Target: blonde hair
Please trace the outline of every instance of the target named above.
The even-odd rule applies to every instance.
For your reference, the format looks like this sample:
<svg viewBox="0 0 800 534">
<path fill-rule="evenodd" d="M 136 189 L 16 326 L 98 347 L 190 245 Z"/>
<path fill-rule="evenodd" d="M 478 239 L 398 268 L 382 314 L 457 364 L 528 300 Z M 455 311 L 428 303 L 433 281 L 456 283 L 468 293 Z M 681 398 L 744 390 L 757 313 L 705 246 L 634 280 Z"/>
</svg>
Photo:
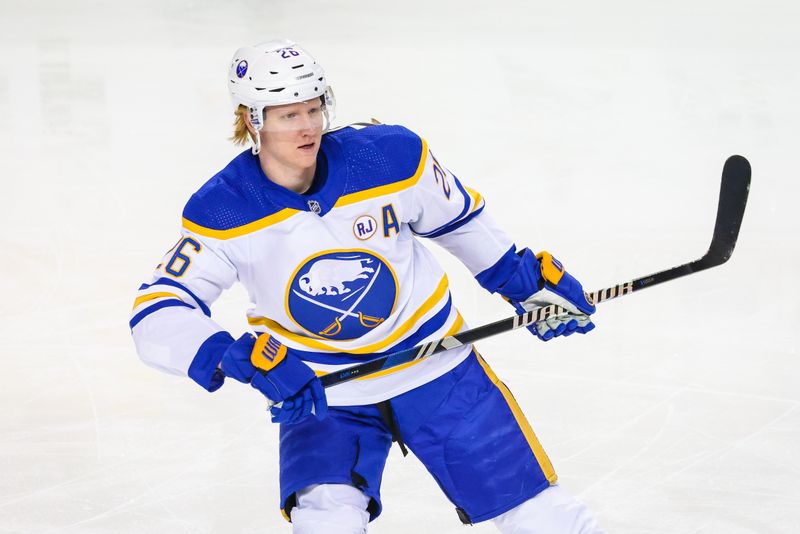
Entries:
<svg viewBox="0 0 800 534">
<path fill-rule="evenodd" d="M 240 104 L 236 110 L 235 113 L 234 129 L 233 134 L 229 139 L 237 145 L 247 145 L 249 141 L 255 142 L 254 136 L 250 131 L 245 120 L 245 114 L 249 113 L 248 107 Z"/>
</svg>

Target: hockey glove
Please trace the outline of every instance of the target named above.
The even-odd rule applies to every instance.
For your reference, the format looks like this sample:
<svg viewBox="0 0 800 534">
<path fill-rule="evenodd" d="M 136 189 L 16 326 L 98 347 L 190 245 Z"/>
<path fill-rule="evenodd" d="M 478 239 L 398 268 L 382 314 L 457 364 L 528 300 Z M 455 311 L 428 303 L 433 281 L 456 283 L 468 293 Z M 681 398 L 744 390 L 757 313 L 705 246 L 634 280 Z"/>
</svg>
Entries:
<svg viewBox="0 0 800 534">
<path fill-rule="evenodd" d="M 590 298 L 583 290 L 581 284 L 564 269 L 563 265 L 548 252 L 541 252 L 534 257 L 530 250 L 524 249 L 520 254 L 520 261 L 512 276 L 499 291 L 502 295 L 506 296 L 520 313 L 555 304 L 567 310 L 569 315 L 548 318 L 527 328 L 545 342 L 558 336 L 568 336 L 574 333 L 587 333 L 595 328 L 588 315 L 595 313 L 595 307 Z M 521 295 L 535 288 L 527 297 Z"/>
<path fill-rule="evenodd" d="M 324 389 L 313 371 L 290 349 L 268 334 L 261 334 L 257 338 L 249 333 L 243 335 L 228 348 L 222 358 L 221 366 L 226 375 L 244 383 L 249 383 L 275 404 L 271 407 L 272 421 L 280 423 L 290 423 L 299 422 L 313 412 L 319 420 L 326 417 L 328 408 Z"/>
</svg>

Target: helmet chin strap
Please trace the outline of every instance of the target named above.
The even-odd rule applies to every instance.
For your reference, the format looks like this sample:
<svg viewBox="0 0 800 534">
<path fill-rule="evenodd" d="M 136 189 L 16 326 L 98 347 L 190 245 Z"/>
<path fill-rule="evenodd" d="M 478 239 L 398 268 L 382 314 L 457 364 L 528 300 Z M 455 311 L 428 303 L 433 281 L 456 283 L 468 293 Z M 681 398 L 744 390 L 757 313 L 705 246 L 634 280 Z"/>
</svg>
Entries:
<svg viewBox="0 0 800 534">
<path fill-rule="evenodd" d="M 263 109 L 253 108 L 248 108 L 249 110 L 251 124 L 256 131 L 253 137 L 253 146 L 251 149 L 253 155 L 258 155 L 261 149 L 260 132 L 263 127 L 262 114 L 263 116 Z"/>
</svg>

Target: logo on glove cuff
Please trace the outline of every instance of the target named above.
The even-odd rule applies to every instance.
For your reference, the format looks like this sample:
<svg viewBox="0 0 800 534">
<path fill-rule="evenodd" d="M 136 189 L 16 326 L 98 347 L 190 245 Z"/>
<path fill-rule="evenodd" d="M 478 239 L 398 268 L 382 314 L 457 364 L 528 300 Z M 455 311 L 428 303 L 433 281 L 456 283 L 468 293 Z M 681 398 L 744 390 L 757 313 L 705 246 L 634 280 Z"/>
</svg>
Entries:
<svg viewBox="0 0 800 534">
<path fill-rule="evenodd" d="M 255 367 L 264 371 L 269 371 L 280 363 L 285 357 L 288 349 L 276 339 L 268 334 L 261 334 L 257 339 L 251 355 L 251 362 Z"/>
</svg>

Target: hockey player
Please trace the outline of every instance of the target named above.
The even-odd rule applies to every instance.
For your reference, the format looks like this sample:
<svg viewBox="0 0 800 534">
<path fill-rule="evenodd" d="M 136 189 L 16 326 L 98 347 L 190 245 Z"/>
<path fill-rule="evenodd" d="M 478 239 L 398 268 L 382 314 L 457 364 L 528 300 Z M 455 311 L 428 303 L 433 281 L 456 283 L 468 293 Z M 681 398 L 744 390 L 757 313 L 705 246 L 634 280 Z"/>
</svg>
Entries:
<svg viewBox="0 0 800 534">
<path fill-rule="evenodd" d="M 335 101 L 323 70 L 304 49 L 285 39 L 237 50 L 227 75 L 237 117 L 234 140 L 254 143 L 200 188 L 184 208 L 182 236 L 137 295 L 130 323 L 138 354 L 145 363 L 167 372 L 187 376 L 211 393 L 221 387 L 226 377 L 251 385 L 273 403 L 271 420 L 280 423 L 280 507 L 296 533 L 361 534 L 381 512 L 380 483 L 391 441 L 411 450 L 428 469 L 465 523 L 492 520 L 502 533 L 599 533 L 587 509 L 558 486 L 553 467 L 510 392 L 471 345 L 323 390 L 318 376 L 465 329 L 465 323 L 451 301 L 446 275 L 418 238 L 430 238 L 460 259 L 485 289 L 500 294 L 522 311 L 557 302 L 572 315 L 543 322 L 531 330 L 542 340 L 591 331 L 594 307 L 576 281 L 551 254 L 519 250 L 484 210 L 484 199 L 445 168 L 421 137 L 401 126 L 355 125 L 331 130 Z M 209 306 L 236 281 L 245 285 L 253 305 L 246 314 L 253 331 L 235 339 L 211 319 Z"/>
</svg>

